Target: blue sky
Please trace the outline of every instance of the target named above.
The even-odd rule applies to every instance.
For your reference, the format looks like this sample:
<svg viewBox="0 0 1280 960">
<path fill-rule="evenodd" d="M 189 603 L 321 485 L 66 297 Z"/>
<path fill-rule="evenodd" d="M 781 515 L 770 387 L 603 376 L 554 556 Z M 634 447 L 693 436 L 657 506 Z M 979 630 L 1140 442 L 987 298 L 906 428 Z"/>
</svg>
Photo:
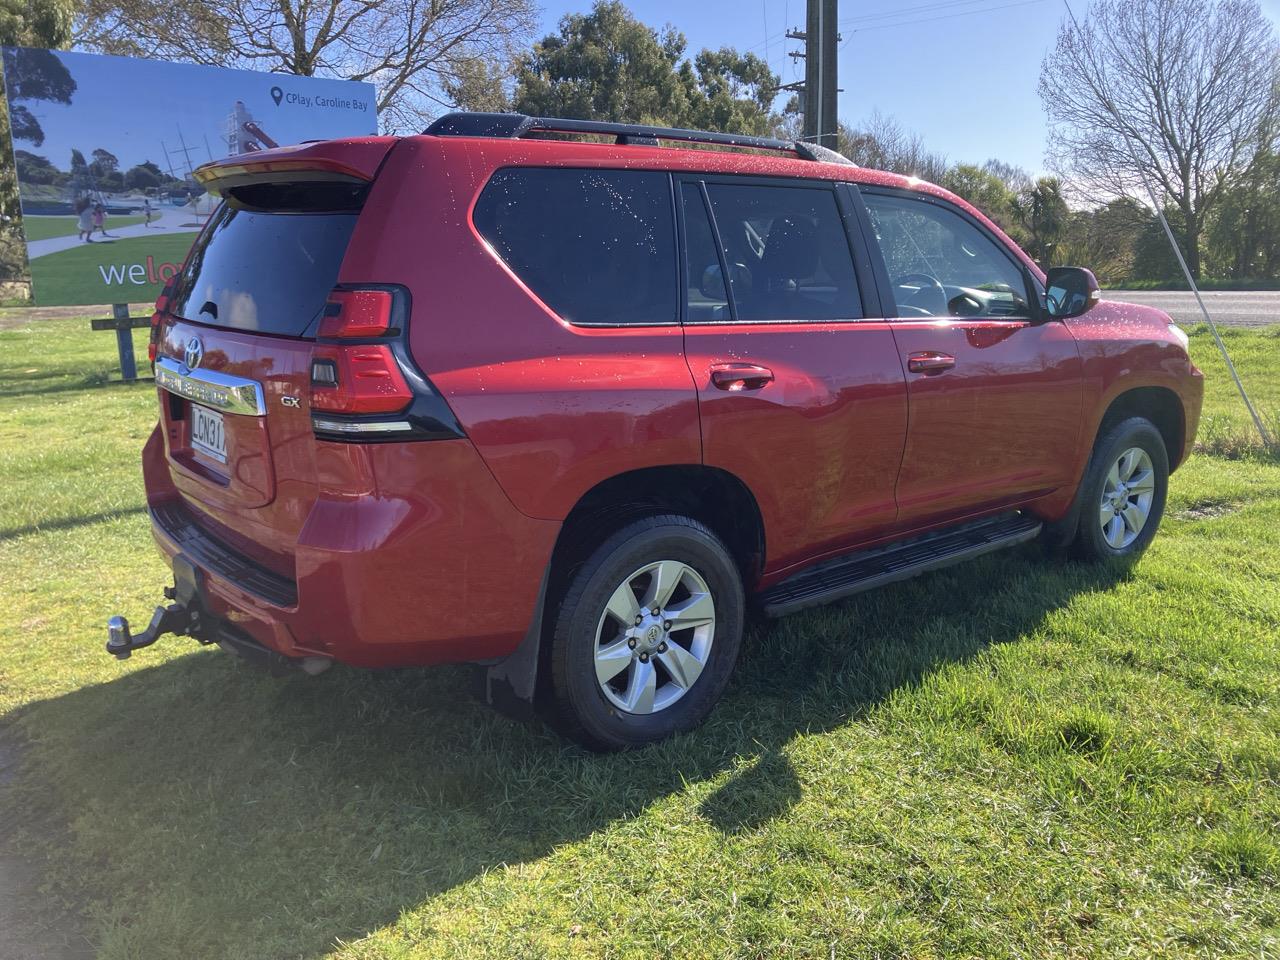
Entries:
<svg viewBox="0 0 1280 960">
<path fill-rule="evenodd" d="M 148 159 L 166 168 L 165 148 L 172 152 L 170 161 L 180 177 L 185 171 L 179 144 L 185 140 L 193 166 L 228 153 L 220 138 L 235 99 L 243 100 L 264 131 L 282 145 L 309 139 L 376 133 L 371 85 L 335 80 L 323 80 L 74 53 L 58 53 L 78 84 L 69 106 L 32 100 L 24 103 L 38 117 L 46 137 L 40 148 L 19 140 L 15 146 L 44 156 L 63 170 L 69 169 L 71 148 L 80 149 L 89 160 L 92 149 L 105 148 L 117 156 L 122 170 Z M 319 105 L 317 98 L 351 101 L 352 107 Z M 282 89 L 281 104 L 276 105 L 270 91 L 274 85 Z M 353 104 L 364 101 L 368 109 L 361 111 Z"/>
<path fill-rule="evenodd" d="M 1041 62 L 1066 11 L 1059 0 L 841 0 L 839 10 L 843 40 L 839 51 L 840 119 L 858 123 L 876 111 L 896 117 L 903 126 L 923 136 L 927 146 L 954 161 L 980 162 L 993 156 L 1035 172 L 1043 171 L 1047 129 L 1036 89 Z M 786 83 L 803 77 L 803 61 L 793 64 L 786 54 L 800 43 L 780 36 L 787 27 L 804 27 L 805 0 L 624 0 L 639 19 L 654 27 L 670 22 L 687 36 L 690 51 L 727 45 L 764 55 Z M 562 14 L 590 10 L 590 0 L 544 0 L 543 33 L 553 31 Z M 1263 8 L 1280 25 L 1280 0 L 1263 0 Z M 1077 0 L 1073 5 L 1079 17 L 1088 0 Z"/>
</svg>

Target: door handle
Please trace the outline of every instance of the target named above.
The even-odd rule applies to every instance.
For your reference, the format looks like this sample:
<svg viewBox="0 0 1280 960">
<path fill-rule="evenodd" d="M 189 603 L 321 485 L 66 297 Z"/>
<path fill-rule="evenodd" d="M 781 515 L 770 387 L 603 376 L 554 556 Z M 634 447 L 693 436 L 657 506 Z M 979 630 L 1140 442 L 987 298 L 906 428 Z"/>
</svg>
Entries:
<svg viewBox="0 0 1280 960">
<path fill-rule="evenodd" d="M 712 384 L 719 389 L 732 392 L 761 389 L 774 379 L 774 373 L 766 367 L 748 363 L 716 363 L 711 366 L 710 371 Z"/>
<path fill-rule="evenodd" d="M 933 374 L 940 373 L 955 367 L 956 363 L 955 357 L 951 355 L 931 351 L 927 352 L 916 352 L 909 355 L 908 360 L 908 370 L 914 373 Z"/>
</svg>

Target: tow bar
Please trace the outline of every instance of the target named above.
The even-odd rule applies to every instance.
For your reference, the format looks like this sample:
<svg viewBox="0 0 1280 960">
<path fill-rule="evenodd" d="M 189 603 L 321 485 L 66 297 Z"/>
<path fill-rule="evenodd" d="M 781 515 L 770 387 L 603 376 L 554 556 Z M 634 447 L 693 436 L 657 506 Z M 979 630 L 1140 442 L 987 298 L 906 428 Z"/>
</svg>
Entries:
<svg viewBox="0 0 1280 960">
<path fill-rule="evenodd" d="M 176 602 L 156 607 L 148 627 L 138 635 L 132 635 L 126 618 L 118 615 L 110 617 L 107 627 L 108 631 L 107 652 L 121 660 L 128 659 L 133 651 L 153 644 L 162 634 L 189 635 L 205 645 L 217 641 L 202 619 L 202 606 L 200 598 L 200 571 L 183 555 L 175 556 L 173 565 L 175 585 L 164 589 L 165 598 Z"/>
<path fill-rule="evenodd" d="M 312 676 L 322 673 L 332 665 L 332 658 L 321 656 L 289 657 L 261 645 L 228 623 L 207 613 L 202 602 L 203 573 L 182 554 L 173 560 L 174 586 L 165 588 L 164 595 L 171 603 L 156 608 L 146 629 L 136 636 L 131 633 L 127 619 L 117 615 L 108 619 L 106 651 L 120 660 L 128 659 L 134 651 L 154 644 L 164 633 L 192 637 L 203 645 L 217 644 L 228 652 L 280 677 L 297 670 Z"/>
</svg>

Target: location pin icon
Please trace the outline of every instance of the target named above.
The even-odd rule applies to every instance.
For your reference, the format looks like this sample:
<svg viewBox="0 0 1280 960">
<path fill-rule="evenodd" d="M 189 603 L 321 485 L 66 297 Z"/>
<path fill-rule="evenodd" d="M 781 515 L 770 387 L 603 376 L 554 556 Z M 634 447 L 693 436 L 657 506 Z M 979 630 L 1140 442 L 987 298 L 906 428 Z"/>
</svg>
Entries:
<svg viewBox="0 0 1280 960">
<path fill-rule="evenodd" d="M 279 106 L 283 97 L 283 90 L 277 86 L 273 86 L 269 92 L 277 107 Z"/>
</svg>

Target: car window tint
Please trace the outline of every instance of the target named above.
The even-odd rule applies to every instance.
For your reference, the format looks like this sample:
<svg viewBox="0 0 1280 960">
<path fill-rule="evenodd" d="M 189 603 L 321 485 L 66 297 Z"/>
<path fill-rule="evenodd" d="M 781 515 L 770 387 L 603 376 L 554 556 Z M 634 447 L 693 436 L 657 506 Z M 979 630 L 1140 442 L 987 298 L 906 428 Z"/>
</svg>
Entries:
<svg viewBox="0 0 1280 960">
<path fill-rule="evenodd" d="M 687 318 L 689 322 L 709 322 L 731 320 L 722 268 L 710 222 L 699 185 L 685 182 L 681 187 L 685 233 L 686 266 L 688 283 L 687 296 Z"/>
<path fill-rule="evenodd" d="M 885 263 L 900 316 L 988 316 L 1024 318 L 1032 316 L 1026 293 L 1025 276 L 992 239 L 959 214 L 933 202 L 896 196 L 877 195 L 864 192 L 863 197 Z"/>
<path fill-rule="evenodd" d="M 832 189 L 740 184 L 710 183 L 706 184 L 720 238 L 724 245 L 737 319 L 747 321 L 856 319 L 863 315 L 853 262 L 838 205 Z"/>
<path fill-rule="evenodd" d="M 677 289 L 674 227 L 669 176 L 661 172 L 529 168 L 498 170 L 486 186 L 474 211 L 476 229 L 515 273 L 550 309 L 567 321 L 578 324 L 669 324 L 677 320 Z"/>
</svg>

